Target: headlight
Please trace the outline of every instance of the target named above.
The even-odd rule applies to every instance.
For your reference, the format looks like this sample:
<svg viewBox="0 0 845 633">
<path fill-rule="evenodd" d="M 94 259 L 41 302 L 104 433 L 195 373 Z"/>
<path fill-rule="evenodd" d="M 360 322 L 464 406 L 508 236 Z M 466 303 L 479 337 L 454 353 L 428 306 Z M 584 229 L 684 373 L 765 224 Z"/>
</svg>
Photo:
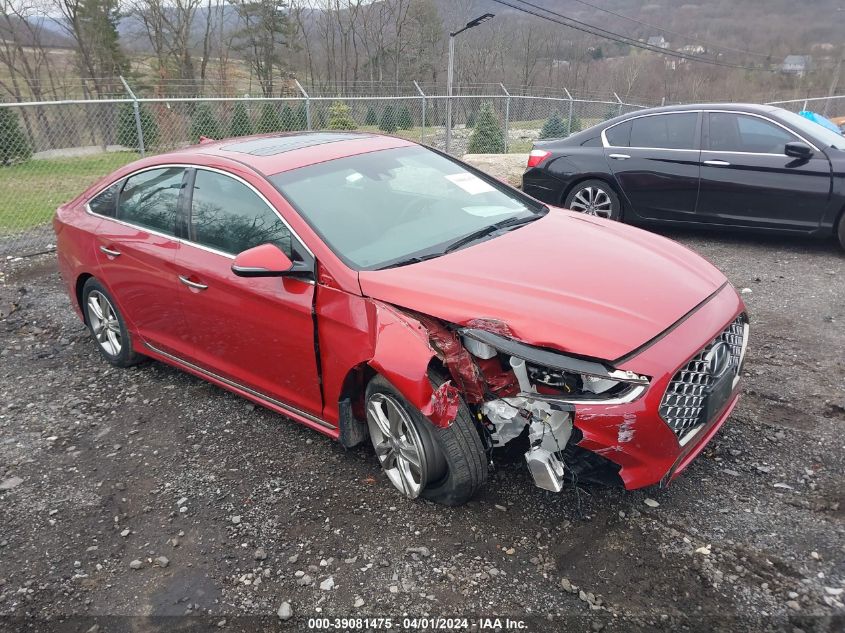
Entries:
<svg viewBox="0 0 845 633">
<path fill-rule="evenodd" d="M 531 393 L 534 398 L 578 402 L 600 401 L 607 404 L 631 401 L 640 395 L 649 383 L 648 377 L 631 372 L 611 368 L 600 362 L 571 357 L 561 353 L 534 347 L 482 330 L 468 328 L 461 330 L 462 339 L 466 350 L 480 359 L 490 359 L 498 356 L 504 368 L 511 367 L 518 381 L 521 391 L 526 394 Z"/>
</svg>

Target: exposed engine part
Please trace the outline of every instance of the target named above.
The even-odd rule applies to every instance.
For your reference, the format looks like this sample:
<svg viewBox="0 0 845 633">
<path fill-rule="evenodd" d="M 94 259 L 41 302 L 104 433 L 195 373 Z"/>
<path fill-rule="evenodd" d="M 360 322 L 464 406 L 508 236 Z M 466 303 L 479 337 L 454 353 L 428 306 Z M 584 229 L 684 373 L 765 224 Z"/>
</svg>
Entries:
<svg viewBox="0 0 845 633">
<path fill-rule="evenodd" d="M 521 390 L 527 393 L 534 391 L 529 379 L 525 360 L 512 356 L 510 359 L 510 364 L 517 379 Z"/>
<path fill-rule="evenodd" d="M 490 345 L 469 337 L 464 336 L 461 340 L 464 346 L 469 353 L 478 358 L 487 360 L 495 357 L 498 353 L 496 349 Z"/>
<path fill-rule="evenodd" d="M 540 488 L 554 492 L 559 492 L 562 490 L 564 481 L 564 464 L 555 454 L 539 447 L 533 447 L 525 453 L 526 462 L 534 480 L 535 485 Z"/>
<path fill-rule="evenodd" d="M 574 407 L 535 399 L 529 396 L 511 397 L 487 402 L 482 405 L 481 409 L 495 428 L 491 435 L 495 446 L 501 446 L 521 435 L 527 426 L 531 448 L 524 454 L 536 486 L 559 493 L 562 488 L 564 480 L 564 464 L 557 455 L 563 451 L 570 439 L 573 427 L 572 420 Z M 516 363 L 513 369 L 519 379 L 521 373 L 525 373 L 524 361 L 513 359 Z"/>
</svg>

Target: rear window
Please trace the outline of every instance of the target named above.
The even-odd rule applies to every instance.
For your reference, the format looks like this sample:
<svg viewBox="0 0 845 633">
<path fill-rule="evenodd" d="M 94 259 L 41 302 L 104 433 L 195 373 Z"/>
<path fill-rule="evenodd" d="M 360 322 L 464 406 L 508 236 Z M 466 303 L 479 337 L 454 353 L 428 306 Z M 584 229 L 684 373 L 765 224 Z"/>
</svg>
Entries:
<svg viewBox="0 0 845 633">
<path fill-rule="evenodd" d="M 609 145 L 617 147 L 628 147 L 630 142 L 631 124 L 630 120 L 608 128 L 605 132 L 605 136 L 609 144 Z"/>
</svg>

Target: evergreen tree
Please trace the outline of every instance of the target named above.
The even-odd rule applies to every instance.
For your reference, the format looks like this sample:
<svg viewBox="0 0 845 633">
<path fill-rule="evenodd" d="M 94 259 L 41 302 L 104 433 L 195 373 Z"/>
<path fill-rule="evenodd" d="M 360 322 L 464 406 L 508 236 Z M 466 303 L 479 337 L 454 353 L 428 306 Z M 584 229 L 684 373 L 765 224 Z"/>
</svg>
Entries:
<svg viewBox="0 0 845 633">
<path fill-rule="evenodd" d="M 86 70 L 95 74 L 90 76 L 98 78 L 94 86 L 99 89 L 99 81 L 128 74 L 130 69 L 129 60 L 120 47 L 119 42 L 118 25 L 120 18 L 119 0 L 78 0 L 73 28 L 77 37 L 86 43 L 86 56 L 83 63 Z"/>
<path fill-rule="evenodd" d="M 300 102 L 296 109 L 294 113 L 294 130 L 307 130 L 307 117 L 306 106 L 305 102 Z"/>
<path fill-rule="evenodd" d="M 384 109 L 379 123 L 379 129 L 384 132 L 391 133 L 395 132 L 397 129 L 397 122 L 394 108 L 391 104 L 387 104 Z"/>
<path fill-rule="evenodd" d="M 569 131 L 570 135 L 582 130 L 582 124 L 578 115 L 573 113 L 571 124 L 571 128 Z"/>
<path fill-rule="evenodd" d="M 317 107 L 314 111 L 312 118 L 312 125 L 313 129 L 319 130 L 326 129 L 327 123 L 326 110 L 322 107 Z"/>
<path fill-rule="evenodd" d="M 334 102 L 329 109 L 329 115 L 328 128 L 334 130 L 355 130 L 357 126 L 354 120 L 351 116 L 349 107 L 345 104 L 341 102 Z"/>
<path fill-rule="evenodd" d="M 478 112 L 474 128 L 469 142 L 468 153 L 505 153 L 505 140 L 503 130 L 495 113 L 492 104 L 486 103 L 481 106 Z"/>
<path fill-rule="evenodd" d="M 140 151 L 134 107 L 132 103 L 124 103 L 119 107 L 117 122 L 117 139 L 118 144 L 136 151 Z M 145 104 L 139 102 L 139 115 L 145 150 L 158 144 L 159 138 L 159 131 L 155 116 Z"/>
<path fill-rule="evenodd" d="M 1 107 L 0 112 L 0 165 L 6 166 L 15 162 L 22 162 L 28 160 L 32 153 L 30 144 L 23 130 L 20 126 L 17 112 L 12 107 Z"/>
<path fill-rule="evenodd" d="M 247 136 L 253 134 L 253 127 L 244 102 L 236 102 L 230 124 L 229 135 L 233 137 Z"/>
<path fill-rule="evenodd" d="M 562 120 L 558 112 L 553 112 L 544 124 L 539 135 L 539 139 L 564 138 L 569 135 L 568 126 L 568 122 Z"/>
<path fill-rule="evenodd" d="M 258 133 L 266 133 L 277 132 L 281 130 L 283 126 L 282 122 L 275 104 L 271 102 L 263 102 L 256 127 Z"/>
<path fill-rule="evenodd" d="M 283 131 L 292 131 L 296 129 L 295 115 L 293 111 L 287 103 L 282 109 L 280 118 L 282 126 L 281 129 Z"/>
<path fill-rule="evenodd" d="M 475 124 L 476 120 L 477 112 L 476 110 L 471 110 L 467 112 L 466 119 L 466 128 L 473 128 Z"/>
<path fill-rule="evenodd" d="M 398 128 L 403 129 L 411 129 L 413 126 L 413 119 L 411 114 L 409 110 L 406 105 L 402 105 L 399 111 L 397 123 Z"/>
<path fill-rule="evenodd" d="M 197 143 L 201 137 L 205 137 L 215 139 L 219 139 L 223 137 L 219 122 L 216 119 L 210 105 L 206 103 L 200 103 L 195 109 L 191 120 L 190 131 L 190 139 L 192 143 Z"/>
<path fill-rule="evenodd" d="M 375 109 L 372 105 L 368 107 L 365 119 L 365 125 L 370 126 L 374 126 L 378 124 L 378 119 L 377 114 Z"/>
</svg>

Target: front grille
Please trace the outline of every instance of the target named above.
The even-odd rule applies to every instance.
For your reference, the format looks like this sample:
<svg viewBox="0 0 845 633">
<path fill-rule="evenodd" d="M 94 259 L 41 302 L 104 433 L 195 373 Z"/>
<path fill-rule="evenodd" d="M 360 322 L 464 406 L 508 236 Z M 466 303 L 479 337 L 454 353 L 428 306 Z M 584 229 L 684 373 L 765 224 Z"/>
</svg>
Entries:
<svg viewBox="0 0 845 633">
<path fill-rule="evenodd" d="M 659 409 L 660 415 L 679 438 L 692 429 L 706 421 L 700 418 L 705 404 L 706 391 L 714 383 L 714 377 L 708 370 L 705 358 L 709 351 L 719 342 L 725 342 L 730 348 L 730 363 L 728 371 L 737 374 L 742 360 L 742 351 L 744 340 L 746 319 L 744 315 L 739 315 L 722 333 L 709 343 L 684 367 L 677 372 L 670 382 L 664 395 Z"/>
</svg>

